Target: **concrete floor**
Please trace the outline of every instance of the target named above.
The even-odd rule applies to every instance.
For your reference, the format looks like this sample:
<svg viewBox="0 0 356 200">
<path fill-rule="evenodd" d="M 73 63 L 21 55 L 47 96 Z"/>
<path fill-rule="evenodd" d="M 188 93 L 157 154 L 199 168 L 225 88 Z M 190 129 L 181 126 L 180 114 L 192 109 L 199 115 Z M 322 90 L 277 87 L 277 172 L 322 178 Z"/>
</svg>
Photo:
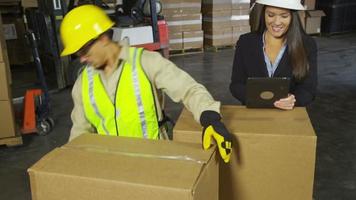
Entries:
<svg viewBox="0 0 356 200">
<path fill-rule="evenodd" d="M 356 33 L 327 37 L 317 37 L 319 70 L 319 92 L 316 100 L 308 109 L 311 120 L 318 137 L 315 181 L 314 192 L 314 200 L 356 200 L 356 136 L 355 132 L 356 126 Z M 19 147 L 9 148 L 4 146 L 0 146 L 0 199 L 8 200 L 12 199 L 21 200 L 31 199 L 28 175 L 26 169 L 54 148 L 62 145 L 67 142 L 71 126 L 70 115 L 72 104 L 69 88 L 52 94 L 52 107 L 56 125 L 53 131 L 47 136 L 28 135 L 23 137 L 24 145 Z M 225 104 L 239 104 L 231 95 L 228 90 L 234 50 L 229 49 L 217 52 L 208 52 L 171 58 L 176 64 L 188 72 L 198 81 L 204 84 L 216 99 Z M 167 108 L 168 113 L 173 119 L 177 118 L 183 106 L 169 101 Z M 17 71 L 13 76 L 16 84 Z"/>
</svg>

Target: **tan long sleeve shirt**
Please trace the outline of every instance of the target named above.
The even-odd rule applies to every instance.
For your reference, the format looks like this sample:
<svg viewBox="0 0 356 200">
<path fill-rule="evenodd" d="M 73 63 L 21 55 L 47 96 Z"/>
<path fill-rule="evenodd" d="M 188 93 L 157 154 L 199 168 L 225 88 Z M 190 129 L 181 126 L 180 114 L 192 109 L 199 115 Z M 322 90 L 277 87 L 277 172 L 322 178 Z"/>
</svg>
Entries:
<svg viewBox="0 0 356 200">
<path fill-rule="evenodd" d="M 206 110 L 220 111 L 220 102 L 215 101 L 213 98 L 203 85 L 196 82 L 193 78 L 170 61 L 162 57 L 159 53 L 150 51 L 143 51 L 141 59 L 141 65 L 152 85 L 157 91 L 155 91 L 155 95 L 157 110 L 159 114 L 159 121 L 161 118 L 161 105 L 158 101 L 159 97 L 157 90 L 161 90 L 166 94 L 175 102 L 182 102 L 188 110 L 192 112 L 196 121 L 199 122 L 199 119 L 202 112 Z M 82 100 L 82 78 L 80 74 L 73 87 L 72 92 L 72 96 L 74 103 L 74 107 L 71 116 L 73 124 L 70 136 L 70 140 L 84 133 L 95 132 L 95 130 L 85 116 Z M 122 68 L 122 61 L 120 66 L 109 77 L 105 76 L 103 71 L 99 70 L 95 70 L 94 73 L 98 73 L 107 92 L 112 102 L 114 101 L 117 84 Z M 121 51 L 119 57 L 123 62 L 129 58 L 129 46 L 123 42 L 121 42 Z"/>
</svg>

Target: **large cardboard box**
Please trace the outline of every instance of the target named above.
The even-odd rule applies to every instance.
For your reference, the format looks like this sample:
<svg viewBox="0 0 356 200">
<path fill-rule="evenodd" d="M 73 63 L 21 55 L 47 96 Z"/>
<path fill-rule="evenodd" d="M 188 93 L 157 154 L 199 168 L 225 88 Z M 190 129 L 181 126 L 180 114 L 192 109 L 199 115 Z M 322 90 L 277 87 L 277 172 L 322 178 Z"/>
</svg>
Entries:
<svg viewBox="0 0 356 200">
<path fill-rule="evenodd" d="M 305 26 L 305 30 L 307 34 L 316 34 L 320 33 L 321 29 L 321 18 L 326 15 L 325 14 L 322 10 L 315 10 L 311 11 L 306 11 Z"/>
<path fill-rule="evenodd" d="M 1 109 L 0 118 L 1 123 L 0 130 L 0 138 L 4 138 L 13 137 L 16 135 L 16 129 L 14 115 L 13 109 L 12 102 L 11 100 L 8 100 L 4 101 L 0 101 L 0 111 Z"/>
<path fill-rule="evenodd" d="M 46 155 L 28 170 L 30 177 L 32 200 L 93 200 L 104 199 L 129 200 L 218 200 L 218 162 L 214 148 L 204 151 L 200 145 L 174 142 L 170 141 L 138 139 L 110 136 L 103 136 L 95 134 L 85 134 L 80 136 L 61 148 L 57 148 Z"/>
<path fill-rule="evenodd" d="M 244 106 L 223 106 L 221 111 L 227 129 L 233 133 L 233 151 L 230 164 L 220 164 L 220 199 L 227 200 L 312 200 L 316 147 L 316 136 L 305 108 L 298 107 L 290 111 L 284 111 L 276 109 L 248 109 Z M 180 116 L 174 128 L 173 140 L 191 142 L 201 143 L 201 135 L 202 129 L 200 125 L 194 121 L 192 116 L 188 111 L 184 110 Z"/>
</svg>

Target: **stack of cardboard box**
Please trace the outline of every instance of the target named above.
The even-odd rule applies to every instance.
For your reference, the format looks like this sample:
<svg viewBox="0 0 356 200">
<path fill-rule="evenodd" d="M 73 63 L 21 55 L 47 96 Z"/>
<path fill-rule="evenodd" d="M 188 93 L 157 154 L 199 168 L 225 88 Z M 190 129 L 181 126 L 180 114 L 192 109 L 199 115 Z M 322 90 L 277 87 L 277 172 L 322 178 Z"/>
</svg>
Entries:
<svg viewBox="0 0 356 200">
<path fill-rule="evenodd" d="M 204 46 L 208 47 L 215 46 L 213 47 L 232 45 L 232 27 L 231 23 L 232 9 L 232 4 L 231 0 L 203 0 L 202 3 L 203 20 L 204 40 Z"/>
<path fill-rule="evenodd" d="M 247 33 L 251 31 L 251 28 L 249 22 L 250 2 L 250 0 L 232 0 L 232 18 L 231 16 L 233 31 L 233 45 L 238 40 L 241 34 Z"/>
<path fill-rule="evenodd" d="M 169 46 L 170 50 L 180 50 L 202 48 L 203 46 L 202 16 L 201 13 L 201 0 L 162 0 L 162 13 L 168 25 L 169 35 Z"/>
<path fill-rule="evenodd" d="M 24 19 L 22 13 L 22 7 L 20 6 L 21 0 L 0 0 L 0 8 L 2 12 L 2 19 L 4 32 L 4 36 L 7 44 L 8 49 L 7 49 L 9 61 L 10 65 L 22 65 L 32 61 L 31 52 L 29 47 L 26 42 L 25 35 L 25 26 Z"/>
<path fill-rule="evenodd" d="M 3 28 L 2 20 L 0 15 L 0 111 L 1 109 L 0 118 L 1 123 L 0 130 L 0 139 L 14 137 L 16 132 L 15 129 L 14 113 L 13 112 L 12 100 L 10 84 L 11 84 L 11 77 L 7 52 L 7 47 L 4 35 Z"/>
<path fill-rule="evenodd" d="M 246 33 L 250 31 L 249 20 L 249 7 L 250 5 L 249 0 L 202 0 L 203 12 L 203 19 L 204 41 L 204 46 L 209 47 L 229 46 L 235 44 L 241 34 Z"/>
</svg>

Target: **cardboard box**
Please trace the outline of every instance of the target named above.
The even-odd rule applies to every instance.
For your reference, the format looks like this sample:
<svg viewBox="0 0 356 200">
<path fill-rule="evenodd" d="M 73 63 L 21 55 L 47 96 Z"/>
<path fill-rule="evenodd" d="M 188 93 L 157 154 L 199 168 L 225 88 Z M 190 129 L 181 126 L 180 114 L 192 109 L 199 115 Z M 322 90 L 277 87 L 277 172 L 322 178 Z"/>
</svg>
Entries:
<svg viewBox="0 0 356 200">
<path fill-rule="evenodd" d="M 177 50 L 201 48 L 203 47 L 203 31 L 201 30 L 197 31 L 192 31 L 178 32 L 170 33 L 170 37 L 169 46 L 171 50 Z"/>
<path fill-rule="evenodd" d="M 232 9 L 246 9 L 244 10 L 250 9 L 250 0 L 232 0 Z"/>
<path fill-rule="evenodd" d="M 124 39 L 124 38 L 128 38 L 129 40 L 129 44 L 132 45 L 137 45 L 151 43 L 154 41 L 153 36 L 152 26 L 138 26 L 136 27 L 114 27 L 113 30 L 113 40 L 116 41 L 120 41 Z"/>
<path fill-rule="evenodd" d="M 202 48 L 203 48 L 203 31 L 201 30 L 199 31 L 195 31 L 183 32 L 183 48 L 185 49 Z"/>
<path fill-rule="evenodd" d="M 199 0 L 161 0 L 162 4 L 162 14 L 165 16 L 172 14 L 191 14 L 200 13 L 201 11 L 201 1 Z"/>
<path fill-rule="evenodd" d="M 251 31 L 251 27 L 248 25 L 246 26 L 239 26 L 233 27 L 233 43 L 235 44 L 239 38 L 240 36 L 241 35 L 247 33 Z"/>
<path fill-rule="evenodd" d="M 11 17 L 3 17 L 3 25 L 9 27 L 5 30 L 8 30 L 5 37 L 9 38 L 6 42 L 9 63 L 15 65 L 22 65 L 28 63 L 32 61 L 32 55 L 31 50 L 25 39 L 25 26 L 23 18 L 19 16 L 18 17 L 14 16 L 9 16 Z"/>
<path fill-rule="evenodd" d="M 84 134 L 65 145 L 50 152 L 28 170 L 30 177 L 32 200 L 61 200 L 65 199 L 88 200 L 108 199 L 127 200 L 131 199 L 140 200 L 218 200 L 218 162 L 214 148 L 204 151 L 200 145 L 158 140 L 151 140 L 98 135 L 94 134 Z"/>
<path fill-rule="evenodd" d="M 213 47 L 224 46 L 233 45 L 232 37 L 233 39 L 232 32 L 232 27 L 228 28 L 226 28 L 209 30 L 205 30 L 204 33 L 204 46 L 206 47 L 210 47 L 215 46 Z"/>
<path fill-rule="evenodd" d="M 186 14 L 181 15 L 177 15 L 173 16 L 170 18 L 172 20 L 167 21 L 168 27 L 169 32 L 173 32 L 192 31 L 198 31 L 202 29 L 202 17 L 200 13 L 196 14 L 190 14 L 186 15 Z"/>
<path fill-rule="evenodd" d="M 232 1 L 230 0 L 202 0 L 202 13 L 204 14 L 219 11 L 228 11 L 232 9 Z"/>
<path fill-rule="evenodd" d="M 306 10 L 314 10 L 315 8 L 316 1 L 314 0 L 302 0 L 302 4 L 303 4 Z"/>
<path fill-rule="evenodd" d="M 7 77 L 8 84 L 11 85 L 12 81 L 11 74 L 11 72 L 9 64 L 9 60 L 7 50 L 7 46 L 4 33 L 2 19 L 1 14 L 0 17 L 0 63 L 5 63 L 6 75 L 4 74 L 2 75 Z"/>
<path fill-rule="evenodd" d="M 326 15 L 325 14 L 322 10 L 315 10 L 311 11 L 306 11 L 305 26 L 305 30 L 307 34 L 316 34 L 320 33 L 321 29 L 321 18 Z"/>
<path fill-rule="evenodd" d="M 6 100 L 10 100 L 12 99 L 10 90 L 11 91 L 9 83 L 8 72 L 7 74 L 8 65 L 2 62 L 0 62 L 0 101 Z"/>
<path fill-rule="evenodd" d="M 249 9 L 233 9 L 232 11 L 231 22 L 232 26 L 249 26 Z"/>
<path fill-rule="evenodd" d="M 1 109 L 0 118 L 1 123 L 0 130 L 0 138 L 4 138 L 13 137 L 16 135 L 16 129 L 14 117 L 12 102 L 11 100 L 7 100 L 5 101 L 0 101 L 0 111 Z"/>
<path fill-rule="evenodd" d="M 233 133 L 233 153 L 229 164 L 220 164 L 220 199 L 229 200 L 312 200 L 316 147 L 316 141 L 317 139 L 305 108 L 298 107 L 290 111 L 284 111 L 276 109 L 248 109 L 244 106 L 223 106 L 221 111 L 226 126 L 229 131 Z M 184 110 L 180 116 L 174 128 L 173 140 L 180 141 L 201 143 L 201 135 L 202 129 L 200 125 L 193 120 L 193 116 L 188 111 Z"/>
</svg>

